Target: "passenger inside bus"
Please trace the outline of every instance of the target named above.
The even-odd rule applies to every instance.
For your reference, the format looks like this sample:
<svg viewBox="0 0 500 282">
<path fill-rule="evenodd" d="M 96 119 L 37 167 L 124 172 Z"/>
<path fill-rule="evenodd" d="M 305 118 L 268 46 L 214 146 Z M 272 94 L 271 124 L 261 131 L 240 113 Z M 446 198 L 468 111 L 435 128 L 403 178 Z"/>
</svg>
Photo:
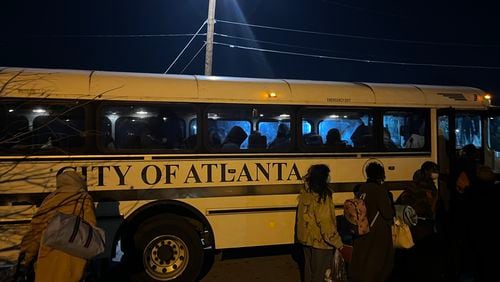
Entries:
<svg viewBox="0 0 500 282">
<path fill-rule="evenodd" d="M 387 127 L 384 127 L 383 132 L 383 143 L 385 148 L 389 150 L 397 150 L 398 148 L 398 147 L 393 141 L 391 137 L 391 135 Z"/>
<path fill-rule="evenodd" d="M 162 141 L 164 148 L 169 149 L 178 149 L 182 147 L 183 141 L 183 133 L 182 126 L 183 120 L 172 114 L 168 117 L 162 117 L 163 121 L 163 124 L 161 128 L 161 134 Z"/>
<path fill-rule="evenodd" d="M 220 133 L 215 120 L 209 119 L 208 120 L 208 143 L 210 147 L 214 148 L 218 148 L 221 146 L 222 140 Z"/>
<path fill-rule="evenodd" d="M 425 136 L 424 138 L 425 130 L 425 123 L 422 123 L 420 127 L 417 130 L 413 129 L 410 136 L 406 142 L 404 146 L 406 148 L 423 148 L 425 144 Z"/>
<path fill-rule="evenodd" d="M 198 135 L 194 134 L 192 135 L 191 135 L 187 138 L 184 140 L 184 144 L 186 149 L 192 149 L 196 147 L 197 143 L 197 136 Z"/>
<path fill-rule="evenodd" d="M 347 148 L 347 144 L 343 141 L 341 140 L 341 136 L 340 131 L 336 128 L 331 128 L 328 132 L 326 137 L 326 141 L 325 145 L 329 148 L 333 149 L 334 150 L 340 150 L 345 149 Z"/>
<path fill-rule="evenodd" d="M 309 133 L 304 135 L 303 136 L 305 145 L 310 146 L 322 146 L 323 144 L 322 138 L 321 135 L 314 133 Z"/>
<path fill-rule="evenodd" d="M 288 126 L 284 123 L 280 123 L 277 130 L 276 137 L 269 145 L 269 148 L 279 148 L 288 147 L 290 144 L 290 130 Z"/>
<path fill-rule="evenodd" d="M 244 142 L 248 135 L 247 134 L 240 126 L 233 126 L 227 135 L 223 143 L 222 144 L 222 148 L 225 149 L 240 149 L 241 144 Z"/>
<path fill-rule="evenodd" d="M 251 149 L 265 149 L 267 146 L 267 138 L 266 136 L 261 134 L 259 131 L 254 131 L 248 138 L 248 148 Z"/>
<path fill-rule="evenodd" d="M 372 128 L 368 126 L 367 126 L 363 123 L 361 123 L 356 129 L 351 136 L 351 140 L 355 148 L 369 148 L 374 147 L 375 143 L 373 139 Z"/>
</svg>

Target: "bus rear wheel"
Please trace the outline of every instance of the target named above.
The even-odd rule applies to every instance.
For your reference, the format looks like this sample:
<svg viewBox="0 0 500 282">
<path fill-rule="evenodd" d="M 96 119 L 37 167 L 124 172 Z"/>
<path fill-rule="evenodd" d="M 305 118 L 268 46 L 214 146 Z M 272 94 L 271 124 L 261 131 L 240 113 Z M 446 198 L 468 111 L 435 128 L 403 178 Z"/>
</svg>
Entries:
<svg viewBox="0 0 500 282">
<path fill-rule="evenodd" d="M 141 274 L 137 281 L 196 281 L 202 269 L 204 254 L 200 237 L 192 225 L 187 221 L 181 217 L 166 215 L 154 217 L 141 225 L 134 239 L 136 248 L 138 252 L 138 263 L 142 264 Z"/>
</svg>

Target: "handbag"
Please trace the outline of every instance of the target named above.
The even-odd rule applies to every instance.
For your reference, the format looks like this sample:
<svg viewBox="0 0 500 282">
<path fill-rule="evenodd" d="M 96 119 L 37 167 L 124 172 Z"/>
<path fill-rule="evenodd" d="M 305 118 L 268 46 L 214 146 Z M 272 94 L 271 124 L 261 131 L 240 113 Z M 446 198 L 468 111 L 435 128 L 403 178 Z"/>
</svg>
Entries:
<svg viewBox="0 0 500 282">
<path fill-rule="evenodd" d="M 102 229 L 92 225 L 83 219 L 84 212 L 83 208 L 86 196 L 84 195 L 80 211 L 78 215 L 72 214 L 66 214 L 59 212 L 50 220 L 44 233 L 42 239 L 42 243 L 47 246 L 60 250 L 70 255 L 86 259 L 90 259 L 102 253 L 105 248 L 105 233 Z M 78 199 L 74 211 L 75 211 L 80 199 Z"/>
<path fill-rule="evenodd" d="M 392 234 L 393 244 L 394 248 L 407 249 L 411 249 L 414 245 L 414 243 L 411 232 L 409 227 L 404 221 L 397 217 L 395 217 L 391 228 L 392 230 Z"/>
</svg>

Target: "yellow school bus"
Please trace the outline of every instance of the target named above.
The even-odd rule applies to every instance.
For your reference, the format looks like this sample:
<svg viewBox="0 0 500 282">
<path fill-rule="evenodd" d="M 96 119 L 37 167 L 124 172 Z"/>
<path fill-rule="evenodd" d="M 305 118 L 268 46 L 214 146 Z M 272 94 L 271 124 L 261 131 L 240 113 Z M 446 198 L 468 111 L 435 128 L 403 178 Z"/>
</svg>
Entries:
<svg viewBox="0 0 500 282">
<path fill-rule="evenodd" d="M 388 187 L 397 195 L 412 179 L 413 173 L 426 161 L 439 162 L 444 173 L 448 173 L 453 154 L 467 144 L 473 144 L 483 152 L 484 160 L 494 167 L 498 159 L 492 137 L 498 119 L 490 109 L 489 95 L 480 89 L 469 87 L 337 82 L 154 74 L 42 69 L 0 68 L 0 223 L 2 227 L 1 248 L 12 256 L 36 208 L 47 194 L 54 190 L 56 175 L 67 170 L 76 170 L 86 177 L 89 191 L 95 201 L 99 225 L 106 229 L 108 257 L 112 257 L 119 241 L 131 277 L 145 277 L 153 281 L 188 281 L 196 279 L 208 254 L 215 250 L 294 243 L 294 225 L 298 193 L 303 185 L 303 176 L 312 164 L 325 163 L 331 168 L 335 203 L 340 209 L 345 199 L 351 198 L 354 185 L 365 181 L 364 168 L 370 162 L 379 162 L 385 167 Z"/>
</svg>

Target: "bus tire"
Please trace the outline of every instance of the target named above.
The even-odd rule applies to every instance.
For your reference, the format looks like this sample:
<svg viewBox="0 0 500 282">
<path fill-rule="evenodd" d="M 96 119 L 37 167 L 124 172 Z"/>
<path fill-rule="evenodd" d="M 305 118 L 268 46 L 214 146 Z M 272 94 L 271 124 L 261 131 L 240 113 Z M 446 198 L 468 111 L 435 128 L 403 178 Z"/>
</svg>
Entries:
<svg viewBox="0 0 500 282">
<path fill-rule="evenodd" d="M 136 263 L 142 267 L 137 275 L 134 275 L 133 280 L 142 281 L 196 281 L 203 267 L 204 255 L 200 237 L 194 227 L 186 220 L 181 217 L 173 215 L 162 215 L 154 217 L 140 225 L 138 231 L 134 237 L 134 242 L 137 250 Z"/>
</svg>

